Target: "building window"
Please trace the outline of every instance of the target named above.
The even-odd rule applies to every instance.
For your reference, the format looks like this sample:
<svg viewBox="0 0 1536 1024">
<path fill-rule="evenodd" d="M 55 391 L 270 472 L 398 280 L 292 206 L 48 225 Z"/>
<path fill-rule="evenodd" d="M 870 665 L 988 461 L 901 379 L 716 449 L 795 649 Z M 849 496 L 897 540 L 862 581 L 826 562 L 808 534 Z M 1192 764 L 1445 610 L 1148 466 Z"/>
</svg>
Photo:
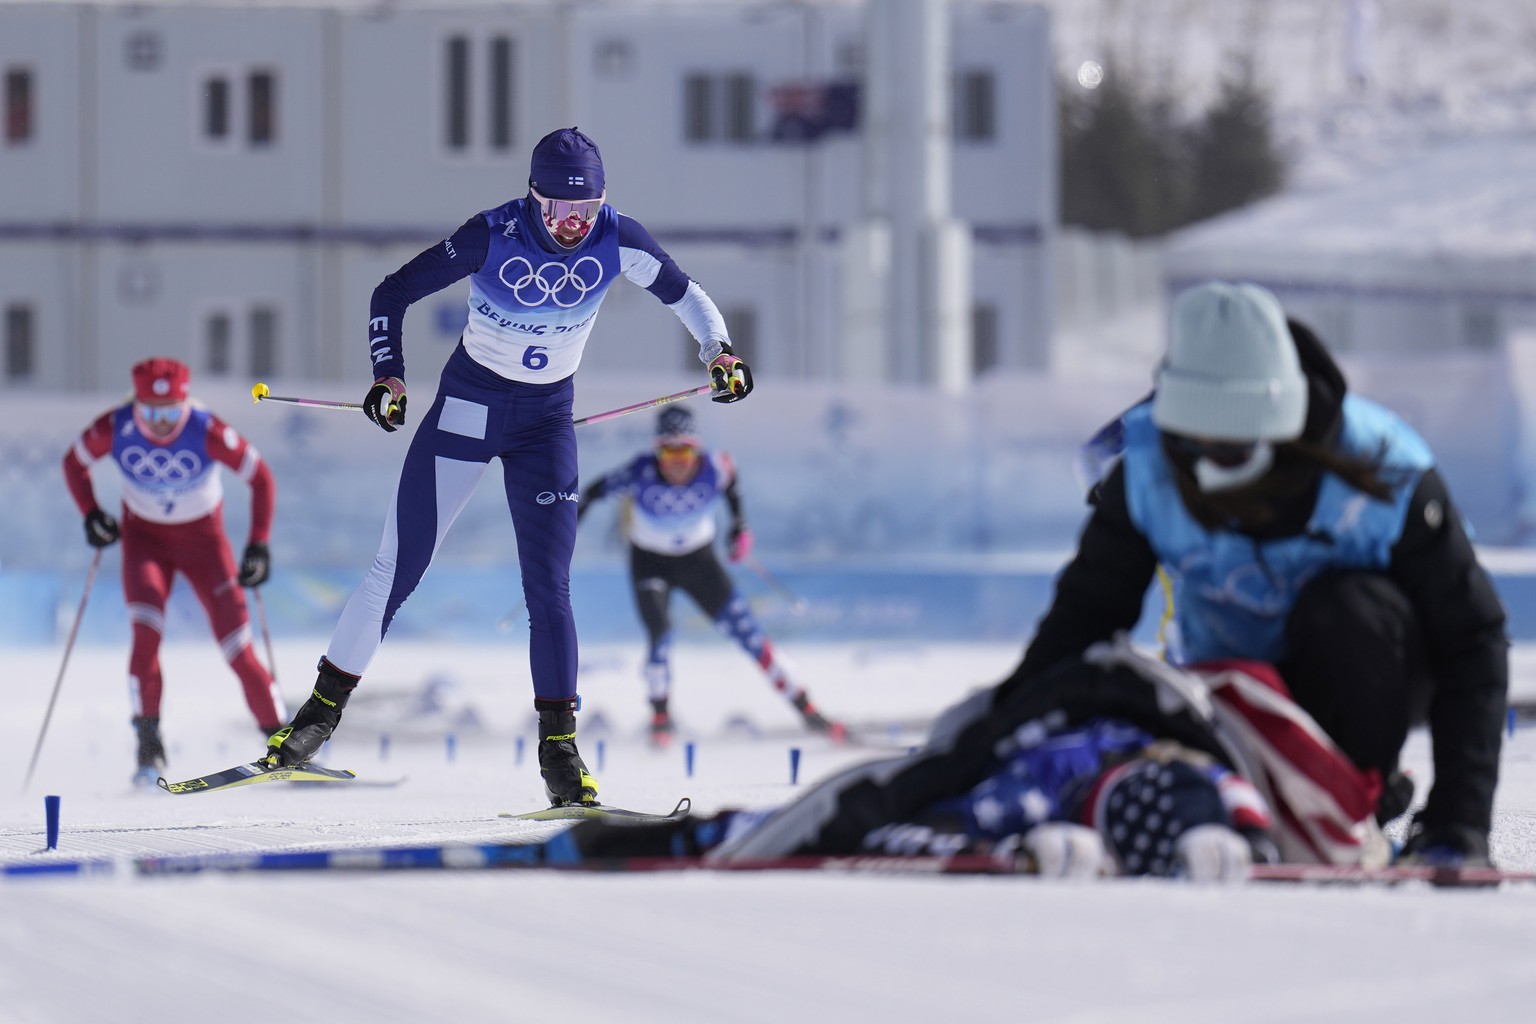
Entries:
<svg viewBox="0 0 1536 1024">
<path fill-rule="evenodd" d="M 600 74 L 610 76 L 628 75 L 633 69 L 633 49 L 628 40 L 610 38 L 601 40 L 594 47 L 594 68 Z"/>
<path fill-rule="evenodd" d="M 276 138 L 276 74 L 269 70 L 257 70 L 248 75 L 248 139 L 253 146 L 270 145 Z"/>
<path fill-rule="evenodd" d="M 4 75 L 5 137 L 7 144 L 17 144 L 29 141 L 34 134 L 34 102 L 32 73 L 29 69 L 13 67 L 5 69 Z"/>
<path fill-rule="evenodd" d="M 971 321 L 972 343 L 972 375 L 978 376 L 999 365 L 1001 356 L 1000 317 L 998 307 L 991 304 L 975 304 L 972 308 Z"/>
<path fill-rule="evenodd" d="M 204 141 L 221 147 L 230 146 L 243 136 L 250 148 L 260 148 L 272 145 L 278 138 L 278 73 L 270 68 L 254 68 L 242 73 L 239 69 L 224 69 L 205 74 L 200 80 L 199 107 L 199 131 Z"/>
<path fill-rule="evenodd" d="M 967 141 L 989 141 L 996 138 L 996 84 L 994 74 L 989 70 L 973 70 L 959 73 L 955 82 L 955 109 L 954 116 L 955 134 L 959 139 Z"/>
<path fill-rule="evenodd" d="M 22 381 L 31 379 L 35 372 L 36 341 L 35 336 L 35 315 L 32 306 L 12 303 L 5 308 L 4 321 L 4 344 L 5 376 L 8 381 Z"/>
<path fill-rule="evenodd" d="M 725 307 L 721 311 L 730 339 L 731 346 L 736 355 L 751 366 L 757 357 L 758 339 L 758 317 L 756 307 L 741 305 Z"/>
<path fill-rule="evenodd" d="M 204 82 L 203 93 L 203 129 L 205 137 L 212 140 L 225 141 L 230 135 L 230 84 L 226 77 L 220 75 L 208 77 Z"/>
<path fill-rule="evenodd" d="M 726 76 L 724 82 L 725 104 L 724 115 L 725 119 L 724 136 L 732 142 L 750 142 L 756 137 L 756 85 L 752 75 L 744 73 L 734 73 Z"/>
<path fill-rule="evenodd" d="M 755 141 L 757 134 L 757 85 L 753 75 L 743 72 L 715 75 L 695 72 L 685 75 L 683 82 L 684 137 L 687 141 L 702 142 L 718 139 L 739 143 Z"/>
<path fill-rule="evenodd" d="M 503 35 L 491 36 L 486 42 L 482 63 L 477 63 L 472 37 L 464 35 L 446 37 L 444 44 L 443 90 L 444 146 L 451 153 L 468 154 L 478 148 L 481 153 L 506 154 L 515 145 L 517 49 L 515 37 Z"/>
<path fill-rule="evenodd" d="M 467 37 L 458 36 L 447 39 L 446 74 L 447 129 L 446 142 L 449 149 L 462 151 L 469 146 L 470 58 L 469 41 Z"/>
<path fill-rule="evenodd" d="M 260 379 L 274 375 L 278 372 L 277 310 L 269 306 L 257 306 L 251 310 L 249 320 L 249 373 L 253 378 Z"/>
<path fill-rule="evenodd" d="M 160 66 L 162 54 L 162 41 L 159 33 L 145 30 L 130 33 L 125 40 L 125 63 L 131 71 L 154 71 Z"/>
<path fill-rule="evenodd" d="M 1478 304 L 1462 310 L 1463 332 L 1465 343 L 1470 348 L 1487 350 L 1498 348 L 1502 340 L 1499 316 L 1495 308 L 1482 304 Z"/>
<path fill-rule="evenodd" d="M 684 138 L 691 142 L 704 142 L 713 138 L 713 79 L 708 75 L 694 73 L 684 77 Z"/>
<path fill-rule="evenodd" d="M 514 81 L 513 72 L 515 55 L 513 39 L 505 36 L 493 37 L 490 43 L 490 57 L 489 106 L 490 110 L 489 143 L 492 150 L 505 151 L 511 148 L 513 143 L 514 115 Z"/>
<path fill-rule="evenodd" d="M 207 316 L 204 323 L 204 342 L 206 370 L 210 376 L 222 377 L 229 375 L 232 369 L 232 332 L 230 315 L 223 312 L 216 312 Z"/>
<path fill-rule="evenodd" d="M 840 77 L 857 77 L 862 73 L 864 66 L 864 47 L 862 41 L 855 39 L 847 39 L 839 43 L 836 49 L 836 66 Z"/>
</svg>

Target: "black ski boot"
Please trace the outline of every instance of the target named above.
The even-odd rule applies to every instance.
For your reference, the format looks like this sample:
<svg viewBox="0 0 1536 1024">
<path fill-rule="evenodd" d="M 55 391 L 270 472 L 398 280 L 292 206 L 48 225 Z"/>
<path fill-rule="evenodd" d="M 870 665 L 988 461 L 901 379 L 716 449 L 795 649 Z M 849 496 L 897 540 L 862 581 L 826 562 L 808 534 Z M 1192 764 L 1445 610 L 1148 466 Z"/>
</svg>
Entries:
<svg viewBox="0 0 1536 1024">
<path fill-rule="evenodd" d="M 159 730 L 159 717 L 134 716 L 131 720 L 137 734 L 137 769 L 133 778 L 135 784 L 153 787 L 166 760 L 165 753 Z"/>
<path fill-rule="evenodd" d="M 264 760 L 269 767 L 283 767 L 303 764 L 309 762 L 335 731 L 351 693 L 360 681 L 358 677 L 342 672 L 323 657 L 319 660 L 317 681 L 312 693 L 300 708 L 290 723 L 269 736 Z"/>
<path fill-rule="evenodd" d="M 1399 770 L 1393 770 L 1383 781 L 1383 790 L 1378 802 L 1376 817 L 1378 825 L 1385 826 L 1408 811 L 1415 795 L 1415 785 L 1412 778 Z"/>
<path fill-rule="evenodd" d="M 575 738 L 576 731 L 575 712 L 579 704 L 579 696 L 557 699 L 535 698 L 534 704 L 539 716 L 539 732 L 538 759 L 546 793 L 553 807 L 574 804 L 597 804 L 598 782 L 590 774 L 577 749 Z"/>
</svg>

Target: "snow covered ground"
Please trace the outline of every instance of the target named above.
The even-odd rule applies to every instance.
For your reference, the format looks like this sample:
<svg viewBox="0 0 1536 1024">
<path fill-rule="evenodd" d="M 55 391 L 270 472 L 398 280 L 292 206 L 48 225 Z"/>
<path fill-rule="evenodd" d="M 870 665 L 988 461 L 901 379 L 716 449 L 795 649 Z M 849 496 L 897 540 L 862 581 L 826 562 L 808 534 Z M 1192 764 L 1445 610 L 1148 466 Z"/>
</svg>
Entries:
<svg viewBox="0 0 1536 1024">
<path fill-rule="evenodd" d="M 939 1020 L 1215 1022 L 1528 1021 L 1536 990 L 1528 953 L 1536 939 L 1536 886 L 1489 892 L 1273 887 L 1209 888 L 1155 881 L 1078 885 L 999 877 L 888 877 L 775 874 L 578 875 L 508 871 L 200 875 L 141 879 L 121 870 L 99 878 L 0 879 L 0 1022 L 534 1021 L 704 1021 Z M 60 663 L 55 647 L 6 650 L 8 713 L 0 722 L 0 859 L 8 863 L 70 858 L 536 839 L 562 826 L 499 820 L 496 812 L 540 806 L 524 646 L 511 637 L 499 648 L 387 643 L 324 760 L 372 779 L 406 778 L 397 788 L 256 787 L 183 798 L 129 789 L 132 752 L 120 649 L 91 646 L 73 654 L 31 788 L 18 794 Z M 583 657 L 584 747 L 609 803 L 660 810 L 687 794 L 699 809 L 777 804 L 836 767 L 877 753 L 837 748 L 797 731 L 789 712 L 736 649 L 715 641 L 678 649 L 676 711 L 696 752 L 691 778 L 681 749 L 655 754 L 640 739 L 645 714 L 635 646 L 591 647 Z M 926 715 L 1012 668 L 1017 645 L 797 646 L 784 652 L 821 705 L 896 747 L 915 741 Z M 195 775 L 253 757 L 261 742 L 211 641 L 167 649 L 164 724 L 174 778 Z M 1536 733 L 1525 729 L 1507 741 L 1493 844 L 1504 866 L 1536 870 Z M 290 702 L 304 695 L 323 642 L 282 641 L 278 676 Z M 43 795 L 62 797 L 59 850 L 44 852 Z M 1427 740 L 1414 736 L 1407 762 L 1427 779 Z M 1521 691 L 1530 692 L 1536 669 L 1522 649 L 1516 661 Z M 789 748 L 802 749 L 799 786 L 789 782 Z"/>
</svg>

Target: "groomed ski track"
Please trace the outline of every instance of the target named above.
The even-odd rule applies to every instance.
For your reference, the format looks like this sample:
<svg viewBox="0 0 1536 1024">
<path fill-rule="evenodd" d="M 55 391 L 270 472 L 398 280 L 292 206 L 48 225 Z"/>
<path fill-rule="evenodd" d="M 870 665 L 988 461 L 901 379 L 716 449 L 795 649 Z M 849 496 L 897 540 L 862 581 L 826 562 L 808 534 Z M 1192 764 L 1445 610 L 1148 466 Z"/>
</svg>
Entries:
<svg viewBox="0 0 1536 1024">
<path fill-rule="evenodd" d="M 275 871 L 145 877 L 123 870 L 71 878 L 0 878 L 0 1023 L 271 1021 L 275 1002 L 287 1021 L 640 1021 L 1005 1020 L 1069 1024 L 1130 1019 L 1181 1024 L 1240 1021 L 1524 1021 L 1536 998 L 1528 952 L 1536 943 L 1536 886 L 1445 893 L 1416 882 L 1391 888 L 1295 885 L 1206 888 L 1162 882 L 1038 883 L 1009 878 L 795 872 Z M 431 674 L 452 678 L 437 707 L 391 729 L 386 752 L 376 714 L 360 701 L 324 762 L 368 777 L 408 777 L 398 788 L 266 785 L 179 797 L 129 789 L 132 756 L 119 651 L 76 651 L 31 791 L 0 793 L 0 859 L 7 863 L 242 854 L 534 841 L 566 826 L 496 817 L 541 806 L 531 749 L 516 763 L 516 736 L 530 733 L 524 647 L 475 649 L 392 644 L 378 666 L 379 708 L 406 706 Z M 603 799 L 620 806 L 665 811 L 686 794 L 698 810 L 777 804 L 841 765 L 879 753 L 837 748 L 801 732 L 749 662 L 724 644 L 678 651 L 676 708 L 685 731 L 674 750 L 656 755 L 640 741 L 645 712 L 637 649 L 585 651 L 587 719 L 604 718 Z M 917 737 L 900 725 L 1006 673 L 1018 647 L 803 648 L 785 643 L 785 653 L 820 704 L 898 744 Z M 197 775 L 253 756 L 256 739 L 233 681 L 211 644 L 173 645 L 166 657 L 168 775 Z M 1523 726 L 1507 744 L 1493 841 L 1505 867 L 1536 870 L 1536 731 Z M 57 664 L 55 650 L 11 657 L 16 707 L 0 724 L 0 752 L 18 786 Z M 281 643 L 279 675 L 290 701 L 303 692 L 319 644 Z M 43 794 L 62 796 L 60 849 L 43 854 Z M 1408 747 L 1409 768 L 1428 776 L 1428 743 L 1417 734 Z M 789 784 L 788 747 L 801 748 L 800 786 Z M 695 741 L 694 775 L 685 773 L 683 742 Z M 1517 691 L 1536 682 L 1517 656 Z M 597 735 L 582 734 L 583 753 L 595 761 Z M 451 761 L 443 729 L 457 729 Z"/>
</svg>

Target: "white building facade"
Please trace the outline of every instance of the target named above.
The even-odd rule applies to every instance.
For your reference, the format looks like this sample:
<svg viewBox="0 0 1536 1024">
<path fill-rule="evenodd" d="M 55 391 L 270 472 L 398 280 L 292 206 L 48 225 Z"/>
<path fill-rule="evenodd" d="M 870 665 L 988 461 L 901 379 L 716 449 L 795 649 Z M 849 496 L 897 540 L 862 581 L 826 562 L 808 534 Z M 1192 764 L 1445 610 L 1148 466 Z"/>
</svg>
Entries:
<svg viewBox="0 0 1536 1024">
<path fill-rule="evenodd" d="M 872 9 L 856 2 L 524 2 L 489 4 L 162 5 L 0 2 L 0 78 L 5 114 L 0 166 L 0 390 L 88 391 L 125 385 L 130 364 L 152 353 L 184 358 L 199 379 L 367 381 L 366 329 L 369 295 L 381 278 L 474 214 L 525 192 L 529 150 L 546 131 L 576 123 L 603 147 L 611 204 L 639 219 L 716 301 L 758 376 L 833 382 L 872 364 L 848 339 L 891 336 L 874 374 L 897 383 L 937 384 L 943 374 L 1048 365 L 1057 159 L 1048 13 L 1032 4 L 893 0 Z M 964 289 L 961 358 L 922 352 L 925 336 L 862 321 L 860 278 L 882 258 L 870 242 L 871 180 L 900 196 L 903 176 L 917 173 L 879 144 L 902 105 L 871 108 L 870 99 L 890 95 L 891 60 L 869 60 L 881 15 L 903 9 L 945 19 L 940 59 L 949 87 L 944 175 L 951 225 L 943 252 L 963 255 L 964 275 L 920 259 L 914 266 Z M 588 375 L 696 366 L 695 349 L 674 317 L 637 288 L 613 290 L 588 351 Z M 407 371 L 413 381 L 432 380 L 462 329 L 466 288 L 459 286 L 418 302 L 405 323 Z"/>
</svg>

